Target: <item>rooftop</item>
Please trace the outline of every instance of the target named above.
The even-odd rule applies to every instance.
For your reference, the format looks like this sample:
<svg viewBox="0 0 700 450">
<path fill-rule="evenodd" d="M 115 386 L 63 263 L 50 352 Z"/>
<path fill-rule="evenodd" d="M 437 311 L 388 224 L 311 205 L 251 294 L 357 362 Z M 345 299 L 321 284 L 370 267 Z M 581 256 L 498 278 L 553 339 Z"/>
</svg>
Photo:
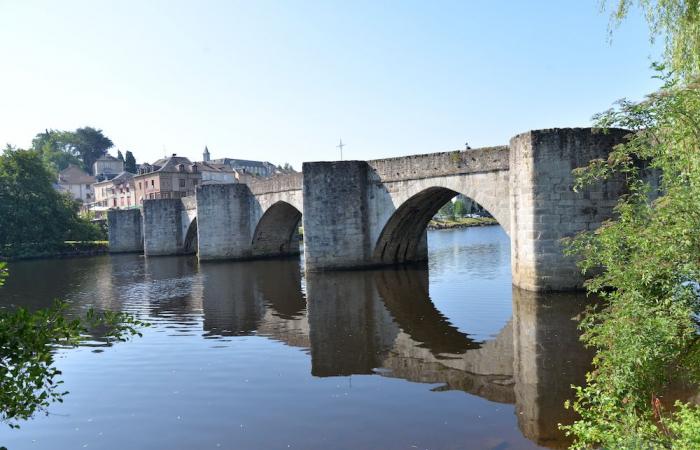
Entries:
<svg viewBox="0 0 700 450">
<path fill-rule="evenodd" d="M 68 167 L 59 172 L 58 176 L 58 180 L 59 184 L 92 184 L 96 181 L 95 177 L 90 175 L 86 172 L 80 168 L 70 163 Z"/>
</svg>

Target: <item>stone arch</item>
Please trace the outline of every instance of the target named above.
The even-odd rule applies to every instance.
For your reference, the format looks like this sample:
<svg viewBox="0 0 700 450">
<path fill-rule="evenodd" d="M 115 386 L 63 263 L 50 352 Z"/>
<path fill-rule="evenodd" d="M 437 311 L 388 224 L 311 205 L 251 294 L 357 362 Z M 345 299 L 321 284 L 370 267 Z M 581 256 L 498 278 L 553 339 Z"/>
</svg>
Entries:
<svg viewBox="0 0 700 450">
<path fill-rule="evenodd" d="M 462 192 L 442 186 L 432 186 L 421 190 L 400 203 L 387 220 L 379 234 L 373 249 L 373 260 L 379 264 L 396 264 L 427 260 L 427 244 L 426 231 L 428 223 L 444 204 L 459 194 L 464 195 L 476 202 L 499 221 L 500 211 L 495 214 L 486 206 L 475 200 L 470 196 Z"/>
<path fill-rule="evenodd" d="M 252 256 L 262 257 L 275 256 L 295 255 L 300 253 L 299 246 L 298 228 L 302 214 L 298 209 L 289 203 L 280 200 L 271 205 L 261 216 L 255 228 L 251 245 Z"/>
<path fill-rule="evenodd" d="M 198 253 L 198 234 L 197 219 L 195 216 L 190 223 L 187 229 L 183 243 L 183 253 L 188 254 L 193 254 Z"/>
</svg>

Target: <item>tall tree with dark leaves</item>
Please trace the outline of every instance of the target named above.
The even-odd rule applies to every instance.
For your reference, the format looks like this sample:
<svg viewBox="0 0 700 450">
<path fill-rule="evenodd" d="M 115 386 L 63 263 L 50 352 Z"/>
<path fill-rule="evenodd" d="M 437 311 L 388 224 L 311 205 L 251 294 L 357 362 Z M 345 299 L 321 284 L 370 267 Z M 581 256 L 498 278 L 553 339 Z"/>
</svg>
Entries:
<svg viewBox="0 0 700 450">
<path fill-rule="evenodd" d="M 103 134 L 102 130 L 89 127 L 84 127 L 76 130 L 74 134 L 75 138 L 74 147 L 82 160 L 84 168 L 88 173 L 93 174 L 93 165 L 96 160 L 107 152 L 114 145 L 112 141 Z"/>
<path fill-rule="evenodd" d="M 118 149 L 117 154 L 117 159 L 123 162 L 125 161 L 124 157 L 120 149 L 119 151 Z"/>
<path fill-rule="evenodd" d="M 131 151 L 127 150 L 126 152 L 124 170 L 131 173 L 135 174 L 137 170 L 136 167 L 136 161 Z"/>
</svg>

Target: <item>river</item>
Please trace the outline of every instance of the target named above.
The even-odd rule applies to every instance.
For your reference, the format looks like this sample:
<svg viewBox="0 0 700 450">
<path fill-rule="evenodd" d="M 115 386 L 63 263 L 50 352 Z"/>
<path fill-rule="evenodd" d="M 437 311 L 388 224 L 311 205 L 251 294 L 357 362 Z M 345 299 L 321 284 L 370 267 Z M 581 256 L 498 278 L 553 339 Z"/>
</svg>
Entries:
<svg viewBox="0 0 700 450">
<path fill-rule="evenodd" d="M 573 419 L 562 403 L 571 396 L 570 384 L 582 383 L 591 355 L 581 348 L 574 319 L 586 302 L 583 294 L 536 294 L 511 287 L 509 238 L 499 226 L 428 232 L 429 264 L 407 268 L 304 274 L 299 259 L 199 264 L 194 257 L 145 258 L 136 254 L 11 263 L 8 284 L 0 290 L 1 305 L 15 304 L 34 309 L 50 305 L 54 297 L 69 300 L 69 315 L 81 314 L 89 307 L 127 311 L 152 324 L 140 338 L 106 347 L 98 338 L 79 348 L 59 350 L 57 361 L 67 392 L 64 403 L 51 405 L 48 413 L 21 424 L 19 431 L 0 424 L 0 444 L 11 450 L 34 449 L 429 449 L 518 449 L 566 447 L 567 441 L 556 425 Z"/>
</svg>

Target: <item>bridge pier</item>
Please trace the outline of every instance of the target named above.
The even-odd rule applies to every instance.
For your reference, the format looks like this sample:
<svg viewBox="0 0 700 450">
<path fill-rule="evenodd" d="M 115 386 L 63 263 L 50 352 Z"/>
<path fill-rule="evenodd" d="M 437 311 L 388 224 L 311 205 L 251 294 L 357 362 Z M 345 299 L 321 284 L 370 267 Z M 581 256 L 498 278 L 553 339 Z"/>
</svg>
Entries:
<svg viewBox="0 0 700 450">
<path fill-rule="evenodd" d="M 589 128 L 528 131 L 511 139 L 510 146 L 364 162 L 352 161 L 303 163 L 305 254 L 307 271 L 335 270 L 404 263 L 426 259 L 425 229 L 429 220 L 445 202 L 461 192 L 484 206 L 499 222 L 510 236 L 513 285 L 532 291 L 559 291 L 581 289 L 583 280 L 574 258 L 563 255 L 562 239 L 582 231 L 595 229 L 612 216 L 614 207 L 625 188 L 621 180 L 615 179 L 599 183 L 578 193 L 573 191 L 574 179 L 572 170 L 586 165 L 593 159 L 606 157 L 615 145 L 623 141 L 626 130 L 614 130 L 604 133 Z"/>
<path fill-rule="evenodd" d="M 129 209 L 127 210 L 109 210 L 107 215 L 108 219 L 108 231 L 109 249 L 110 253 L 118 253 L 139 252 L 143 251 L 143 228 L 141 211 L 138 209 Z"/>
<path fill-rule="evenodd" d="M 583 277 L 573 257 L 563 255 L 562 239 L 573 236 L 579 232 L 598 228 L 604 220 L 612 217 L 614 207 L 625 188 L 621 179 L 614 179 L 585 188 L 580 192 L 572 191 L 575 180 L 571 170 L 588 165 L 591 160 L 599 158 L 606 159 L 614 146 L 623 141 L 628 130 L 611 130 L 606 134 L 589 128 L 551 129 L 531 131 L 513 137 L 510 142 L 510 169 L 511 261 L 513 284 L 521 288 L 532 291 L 560 291 L 580 289 L 583 284 Z"/>
<path fill-rule="evenodd" d="M 581 288 L 583 279 L 573 259 L 564 255 L 561 240 L 582 231 L 595 229 L 612 216 L 618 198 L 626 189 L 621 179 L 612 179 L 578 192 L 573 192 L 573 169 L 584 166 L 592 159 L 605 158 L 615 145 L 623 141 L 627 130 L 613 130 L 603 133 L 589 128 L 536 130 L 517 135 L 505 146 L 365 161 L 312 162 L 303 164 L 303 174 L 286 175 L 266 180 L 251 180 L 249 184 L 208 185 L 199 187 L 196 198 L 145 200 L 143 210 L 144 253 L 150 256 L 199 252 L 199 260 L 241 259 L 290 255 L 297 252 L 296 226 L 301 215 L 304 228 L 305 269 L 309 272 L 348 269 L 416 262 L 427 259 L 426 225 L 444 203 L 460 193 L 478 203 L 496 219 L 510 237 L 513 285 L 532 291 L 574 290 Z M 114 251 L 131 251 L 140 247 L 135 217 L 111 215 L 110 238 Z"/>
<path fill-rule="evenodd" d="M 362 161 L 303 163 L 303 198 L 304 210 L 303 214 L 305 266 L 307 271 L 355 268 L 372 265 L 368 215 L 367 206 L 368 164 Z"/>
<path fill-rule="evenodd" d="M 251 243 L 252 239 L 251 222 L 251 193 L 248 186 L 244 184 L 222 184 L 218 185 L 206 185 L 199 187 L 196 194 L 198 238 L 198 256 L 201 261 L 223 259 L 242 259 L 251 257 Z"/>
</svg>

